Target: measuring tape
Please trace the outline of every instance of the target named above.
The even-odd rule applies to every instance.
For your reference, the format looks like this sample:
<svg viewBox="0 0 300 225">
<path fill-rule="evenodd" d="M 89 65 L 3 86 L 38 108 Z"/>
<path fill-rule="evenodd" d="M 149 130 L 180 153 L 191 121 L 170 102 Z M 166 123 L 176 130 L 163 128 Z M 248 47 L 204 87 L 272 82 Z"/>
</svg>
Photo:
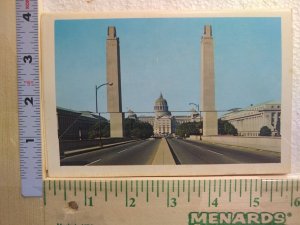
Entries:
<svg viewBox="0 0 300 225">
<path fill-rule="evenodd" d="M 233 224 L 238 225 L 267 225 L 299 225 L 300 213 L 300 180 L 278 179 L 274 180 L 264 179 L 182 179 L 175 180 L 171 179 L 154 180 L 150 179 L 140 180 L 128 179 L 126 180 L 102 180 L 98 181 L 82 180 L 50 180 L 44 181 L 44 194 L 45 220 L 47 225 L 98 225 L 102 224 L 111 225 L 119 224 L 128 225 L 140 224 L 189 225 L 210 225 L 214 224 L 223 225 Z"/>
<path fill-rule="evenodd" d="M 42 196 L 42 169 L 41 146 L 40 110 L 39 74 L 39 56 L 38 25 L 38 0 L 16 0 L 16 16 L 17 53 L 18 73 L 18 97 L 19 119 L 20 160 L 22 196 Z"/>
</svg>

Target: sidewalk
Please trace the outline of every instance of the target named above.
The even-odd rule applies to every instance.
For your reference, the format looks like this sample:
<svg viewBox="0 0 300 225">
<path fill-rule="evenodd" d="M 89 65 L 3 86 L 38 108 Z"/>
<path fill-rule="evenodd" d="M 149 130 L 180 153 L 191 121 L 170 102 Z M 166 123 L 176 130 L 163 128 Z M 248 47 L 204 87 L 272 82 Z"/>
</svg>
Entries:
<svg viewBox="0 0 300 225">
<path fill-rule="evenodd" d="M 152 165 L 176 165 L 166 140 L 165 138 L 162 138 L 157 150 L 156 154 L 152 163 Z"/>
</svg>

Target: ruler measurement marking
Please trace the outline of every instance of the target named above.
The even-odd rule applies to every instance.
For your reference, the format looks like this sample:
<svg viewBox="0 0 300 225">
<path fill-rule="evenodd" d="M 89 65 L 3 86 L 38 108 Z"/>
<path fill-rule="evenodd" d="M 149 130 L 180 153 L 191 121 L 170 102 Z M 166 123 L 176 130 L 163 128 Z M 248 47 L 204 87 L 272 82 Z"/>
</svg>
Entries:
<svg viewBox="0 0 300 225">
<path fill-rule="evenodd" d="M 242 194 L 242 180 L 240 180 L 240 193 L 239 191 L 240 195 L 239 195 L 241 198 Z"/>
<path fill-rule="evenodd" d="M 77 189 L 76 180 L 74 180 L 74 195 L 75 197 L 77 193 Z"/>
<path fill-rule="evenodd" d="M 115 183 L 115 197 L 118 197 L 118 184 L 116 180 Z"/>
<path fill-rule="evenodd" d="M 175 192 L 175 181 L 173 179 L 172 184 L 172 192 Z"/>
<path fill-rule="evenodd" d="M 177 186 L 178 198 L 180 197 L 180 183 L 178 179 L 177 181 Z"/>
<path fill-rule="evenodd" d="M 193 181 L 193 192 L 195 192 L 195 188 L 196 184 L 194 183 L 196 183 L 194 179 Z"/>
<path fill-rule="evenodd" d="M 54 179 L 54 195 L 56 195 L 56 181 Z"/>
<path fill-rule="evenodd" d="M 136 180 L 136 197 L 138 197 L 138 180 Z"/>
<path fill-rule="evenodd" d="M 94 181 L 94 195 L 97 196 L 97 183 L 98 182 Z"/>
<path fill-rule="evenodd" d="M 273 200 L 273 181 L 271 180 L 270 186 L 271 184 L 270 191 L 270 202 L 274 201 Z"/>
<path fill-rule="evenodd" d="M 293 182 L 293 178 L 291 181 L 291 203 L 290 204 L 292 208 L 293 206 L 293 200 L 294 202 L 293 198 L 294 192 L 293 194 L 294 190 L 294 189 L 293 185 L 294 187 Z"/>
<path fill-rule="evenodd" d="M 43 195 L 44 205 L 45 207 L 47 202 L 46 197 L 46 185 L 44 180 L 43 182 Z"/>
<path fill-rule="evenodd" d="M 159 197 L 159 189 L 160 191 L 159 186 L 159 180 L 157 180 L 157 197 Z"/>
<path fill-rule="evenodd" d="M 146 200 L 148 204 L 149 201 L 149 188 L 148 179 L 146 182 Z"/>
<path fill-rule="evenodd" d="M 237 180 L 235 178 L 235 180 L 234 184 L 235 182 L 234 186 L 234 190 L 236 193 L 237 189 Z"/>
<path fill-rule="evenodd" d="M 255 179 L 255 192 L 259 191 L 258 190 L 258 181 L 259 180 Z"/>
<path fill-rule="evenodd" d="M 281 198 L 283 195 L 283 179 L 281 182 Z"/>
<path fill-rule="evenodd" d="M 208 194 L 208 207 L 210 207 L 211 201 L 210 203 L 211 199 L 211 180 L 209 180 Z"/>
<path fill-rule="evenodd" d="M 222 180 L 220 178 L 219 183 L 219 197 L 221 197 L 221 192 Z"/>
<path fill-rule="evenodd" d="M 229 185 L 229 202 L 231 202 L 232 194 L 232 182 L 230 178 Z"/>
<path fill-rule="evenodd" d="M 154 191 L 154 180 L 151 180 L 151 189 L 153 193 Z"/>
<path fill-rule="evenodd" d="M 105 202 L 107 202 L 108 196 L 107 183 L 107 181 L 105 181 L 104 185 L 105 183 L 105 188 L 104 186 L 105 190 Z"/>
<path fill-rule="evenodd" d="M 250 197 L 249 195 L 250 199 L 250 203 L 249 201 L 250 205 L 249 203 L 250 207 L 252 207 L 252 178 L 250 181 Z"/>
<path fill-rule="evenodd" d="M 66 187 L 66 181 L 64 179 L 64 188 L 63 186 L 64 190 L 64 199 L 66 202 L 67 198 Z"/>
<path fill-rule="evenodd" d="M 167 181 L 167 207 L 169 207 L 169 202 L 170 198 L 169 193 L 169 181 Z"/>
<path fill-rule="evenodd" d="M 260 183 L 260 197 L 262 197 L 262 194 L 263 182 L 261 178 Z"/>
<path fill-rule="evenodd" d="M 216 192 L 216 180 L 214 178 L 214 192 Z"/>
<path fill-rule="evenodd" d="M 128 207 L 128 184 L 126 179 L 125 184 L 125 200 L 126 198 L 125 204 L 126 202 L 126 207 Z"/>
<path fill-rule="evenodd" d="M 190 202 L 190 180 L 188 180 L 188 202 Z"/>
<path fill-rule="evenodd" d="M 201 193 L 201 181 L 199 179 L 198 184 L 198 197 L 200 197 Z"/>
<path fill-rule="evenodd" d="M 86 181 L 84 181 L 84 199 L 85 207 L 87 205 L 87 201 L 86 188 Z"/>
</svg>

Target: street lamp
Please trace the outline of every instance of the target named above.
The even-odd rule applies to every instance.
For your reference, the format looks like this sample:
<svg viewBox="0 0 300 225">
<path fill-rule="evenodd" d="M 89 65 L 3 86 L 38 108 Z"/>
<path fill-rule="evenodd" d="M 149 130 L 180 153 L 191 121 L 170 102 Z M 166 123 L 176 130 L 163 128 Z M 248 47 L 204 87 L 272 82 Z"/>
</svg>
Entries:
<svg viewBox="0 0 300 225">
<path fill-rule="evenodd" d="M 189 103 L 189 105 L 193 105 L 197 107 L 197 111 L 199 112 L 200 120 L 199 118 L 200 124 L 201 127 L 201 112 L 200 109 L 199 104 L 193 103 Z M 200 130 L 199 134 L 200 132 L 200 140 L 202 140 L 201 134 L 202 132 L 202 128 L 200 128 L 199 132 Z M 203 123 L 202 126 L 203 128 Z"/>
<path fill-rule="evenodd" d="M 96 100 L 96 113 L 100 114 L 99 115 L 99 143 L 100 147 L 102 147 L 101 132 L 101 128 L 100 123 L 101 125 L 101 119 L 100 112 L 98 112 L 98 96 L 97 98 L 98 94 L 97 96 L 98 91 L 102 86 L 106 86 L 107 85 L 112 86 L 113 84 L 112 82 L 109 82 L 102 84 L 98 86 L 97 85 L 95 86 Z"/>
</svg>

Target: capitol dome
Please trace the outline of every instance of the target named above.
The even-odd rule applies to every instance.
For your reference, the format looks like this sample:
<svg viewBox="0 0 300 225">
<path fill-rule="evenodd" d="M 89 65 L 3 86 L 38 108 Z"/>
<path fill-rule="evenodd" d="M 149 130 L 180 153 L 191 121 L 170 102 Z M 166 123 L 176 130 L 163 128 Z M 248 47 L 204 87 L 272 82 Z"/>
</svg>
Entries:
<svg viewBox="0 0 300 225">
<path fill-rule="evenodd" d="M 161 93 L 159 97 L 155 102 L 154 110 L 156 115 L 157 116 L 161 117 L 167 115 L 171 115 L 171 114 L 168 110 L 168 104 L 166 100 L 165 98 L 164 100 L 162 93 Z"/>
</svg>

